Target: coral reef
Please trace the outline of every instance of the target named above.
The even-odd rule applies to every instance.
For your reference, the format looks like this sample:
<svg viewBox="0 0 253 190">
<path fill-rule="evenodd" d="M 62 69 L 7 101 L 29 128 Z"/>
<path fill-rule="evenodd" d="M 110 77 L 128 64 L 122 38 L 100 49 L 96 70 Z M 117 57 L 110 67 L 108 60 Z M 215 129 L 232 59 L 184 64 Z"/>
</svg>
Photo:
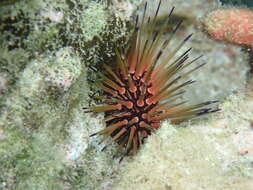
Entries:
<svg viewBox="0 0 253 190">
<path fill-rule="evenodd" d="M 0 166 L 0 189 L 7 190 L 54 189 L 129 189 L 134 184 L 136 188 L 143 189 L 141 185 L 153 183 L 154 187 L 162 189 L 190 188 L 209 189 L 225 189 L 229 187 L 236 189 L 246 189 L 252 186 L 251 143 L 252 132 L 250 128 L 252 100 L 241 94 L 234 95 L 222 104 L 222 113 L 207 120 L 201 120 L 196 124 L 189 123 L 185 124 L 186 128 L 178 128 L 167 123 L 154 135 L 147 142 L 136 158 L 128 158 L 120 165 L 111 157 L 118 147 L 109 139 L 112 144 L 104 153 L 100 151 L 103 146 L 98 143 L 98 139 L 91 139 L 88 135 L 103 128 L 103 114 L 82 113 L 82 107 L 95 104 L 91 96 L 98 91 L 92 84 L 92 80 L 96 79 L 96 73 L 87 68 L 91 65 L 100 70 L 102 63 L 110 64 L 114 57 L 114 48 L 119 45 L 124 47 L 131 32 L 130 24 L 131 20 L 130 16 L 141 1 L 133 0 L 125 2 L 118 0 L 112 0 L 110 5 L 100 0 L 68 0 L 64 1 L 46 0 L 27 0 L 13 1 L 3 0 L 12 4 L 0 6 Z M 235 46 L 222 44 L 205 36 L 199 29 L 198 18 L 204 15 L 211 9 L 219 7 L 215 0 L 203 1 L 196 0 L 186 1 L 165 0 L 170 8 L 176 6 L 173 22 L 184 18 L 185 23 L 172 43 L 177 44 L 182 37 L 194 32 L 194 37 L 187 47 L 194 47 L 193 55 L 206 54 L 202 61 L 210 63 L 195 76 L 201 85 L 190 89 L 187 99 L 191 99 L 192 103 L 210 99 L 227 97 L 234 90 L 242 90 L 246 82 L 246 74 L 248 70 L 247 55 Z M 163 12 L 159 17 L 163 20 Z M 128 174 L 134 174 L 135 179 Z M 152 168 L 154 172 L 147 171 Z"/>
<path fill-rule="evenodd" d="M 252 25 L 253 25 L 252 19 L 253 21 L 253 11 L 249 10 L 250 9 L 236 8 L 228 8 L 226 9 L 221 9 L 215 10 L 207 14 L 203 20 L 203 24 L 205 29 L 212 37 L 216 39 L 225 41 L 230 42 L 235 44 L 251 46 L 253 45 L 253 35 L 252 33 L 253 29 Z"/>
<path fill-rule="evenodd" d="M 206 122 L 201 122 L 197 124 L 188 124 L 176 127 L 168 123 L 164 123 L 161 129 L 147 141 L 144 147 L 131 163 L 121 170 L 121 174 L 118 178 L 113 189 L 136 189 L 140 190 L 145 189 L 183 190 L 206 189 L 226 190 L 233 189 L 242 189 L 249 190 L 253 188 L 253 175 L 252 171 L 253 147 L 253 140 L 252 142 L 253 133 L 251 124 L 253 116 L 253 98 L 242 94 L 237 94 L 229 98 L 222 104 L 221 108 L 223 111 Z"/>
<path fill-rule="evenodd" d="M 77 1 L 73 0 L 67 1 L 36 0 L 32 1 L 25 0 L 6 6 L 0 6 L 1 33 L 0 42 L 0 91 L 1 95 L 0 100 L 0 164 L 0 189 L 76 189 L 81 188 L 94 189 L 99 184 L 99 177 L 92 181 L 85 175 L 85 179 L 79 182 L 83 184 L 79 188 L 77 178 L 81 176 L 76 169 L 79 165 L 75 162 L 83 155 L 93 151 L 94 147 L 88 140 L 90 128 L 99 127 L 98 120 L 82 113 L 82 106 L 87 105 L 89 90 L 87 80 L 87 66 L 91 63 L 96 64 L 98 59 L 105 62 L 112 53 L 113 45 L 123 36 L 127 36 L 121 21 L 113 16 L 112 12 L 102 3 L 91 1 Z M 81 168 L 82 173 L 87 172 L 89 176 L 100 175 L 104 162 L 100 164 L 101 170 L 89 170 L 90 163 Z M 94 157 L 85 156 L 85 163 L 93 159 Z"/>
</svg>

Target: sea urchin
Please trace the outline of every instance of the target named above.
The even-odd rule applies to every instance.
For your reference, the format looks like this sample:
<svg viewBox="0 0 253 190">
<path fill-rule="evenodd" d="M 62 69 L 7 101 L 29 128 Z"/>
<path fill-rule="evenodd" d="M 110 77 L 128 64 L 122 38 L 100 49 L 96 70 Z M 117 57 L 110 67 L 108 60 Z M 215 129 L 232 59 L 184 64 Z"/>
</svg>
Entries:
<svg viewBox="0 0 253 190">
<path fill-rule="evenodd" d="M 163 32 L 169 21 L 174 8 L 171 9 L 166 19 L 159 30 L 156 30 L 156 25 L 157 17 L 161 4 L 160 0 L 154 16 L 147 16 L 146 12 L 147 8 L 147 1 L 144 5 L 144 11 L 141 19 L 136 18 L 135 30 L 131 40 L 129 50 L 125 53 L 120 50 L 116 50 L 116 67 L 111 67 L 107 65 L 103 65 L 106 72 L 101 75 L 102 81 L 96 83 L 98 87 L 104 91 L 103 99 L 107 105 L 89 107 L 89 110 L 93 112 L 105 112 L 105 120 L 107 127 L 104 129 L 91 135 L 104 135 L 104 139 L 110 136 L 122 147 L 125 148 L 124 155 L 135 154 L 143 142 L 144 139 L 160 126 L 162 120 L 168 119 L 175 124 L 188 120 L 201 115 L 217 111 L 219 109 L 205 108 L 205 106 L 217 102 L 211 101 L 189 106 L 182 106 L 183 102 L 179 102 L 181 96 L 184 92 L 183 87 L 192 84 L 193 80 L 184 81 L 178 84 L 182 79 L 205 64 L 199 65 L 185 72 L 181 73 L 202 56 L 200 56 L 192 60 L 188 60 L 191 48 L 175 59 L 175 55 L 178 51 L 192 35 L 187 36 L 178 46 L 168 53 L 164 53 L 175 33 L 178 29 L 182 22 L 179 22 L 169 34 Z"/>
</svg>

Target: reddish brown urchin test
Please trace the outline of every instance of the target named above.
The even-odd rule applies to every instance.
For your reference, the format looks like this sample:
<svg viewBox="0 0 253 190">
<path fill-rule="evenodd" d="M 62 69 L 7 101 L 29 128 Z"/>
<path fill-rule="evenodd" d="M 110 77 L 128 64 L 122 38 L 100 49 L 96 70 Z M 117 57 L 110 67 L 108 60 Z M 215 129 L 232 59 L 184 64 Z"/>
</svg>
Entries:
<svg viewBox="0 0 253 190">
<path fill-rule="evenodd" d="M 135 154 L 143 142 L 143 139 L 160 127 L 161 121 L 168 119 L 174 124 L 188 120 L 201 115 L 217 111 L 217 109 L 207 108 L 202 108 L 206 106 L 217 101 L 210 101 L 195 105 L 182 107 L 183 102 L 178 102 L 184 92 L 182 88 L 195 82 L 191 80 L 178 84 L 179 81 L 205 64 L 199 65 L 192 69 L 183 73 L 180 73 L 201 57 L 200 56 L 192 60 L 188 61 L 189 54 L 191 48 L 175 59 L 175 55 L 178 51 L 192 35 L 187 36 L 178 46 L 171 49 L 168 54 L 163 53 L 179 27 L 181 22 L 175 27 L 171 33 L 167 34 L 163 32 L 168 23 L 174 8 L 172 8 L 166 20 L 159 31 L 155 30 L 155 25 L 160 7 L 162 1 L 160 1 L 153 17 L 146 17 L 147 1 L 145 4 L 144 12 L 140 21 L 136 19 L 135 31 L 128 51 L 125 55 L 122 51 L 116 50 L 116 66 L 112 67 L 105 65 L 106 74 L 102 74 L 102 81 L 96 84 L 105 92 L 103 98 L 108 105 L 90 107 L 90 111 L 97 112 L 105 112 L 105 120 L 107 127 L 100 131 L 91 135 L 104 135 L 105 139 L 110 136 L 122 147 L 126 149 L 124 155 Z"/>
</svg>

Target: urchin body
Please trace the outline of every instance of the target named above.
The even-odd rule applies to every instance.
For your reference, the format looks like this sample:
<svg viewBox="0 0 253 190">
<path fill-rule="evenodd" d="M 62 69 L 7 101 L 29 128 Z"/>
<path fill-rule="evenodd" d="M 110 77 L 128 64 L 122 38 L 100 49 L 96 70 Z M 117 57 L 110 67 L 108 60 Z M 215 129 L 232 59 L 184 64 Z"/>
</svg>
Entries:
<svg viewBox="0 0 253 190">
<path fill-rule="evenodd" d="M 105 138 L 109 136 L 121 146 L 125 149 L 125 156 L 137 152 L 143 142 L 143 139 L 152 133 L 155 129 L 159 128 L 161 121 L 168 119 L 173 123 L 179 123 L 193 118 L 197 116 L 217 111 L 219 109 L 205 108 L 205 106 L 217 102 L 215 101 L 210 101 L 190 106 L 182 106 L 185 102 L 181 100 L 181 95 L 185 92 L 182 88 L 195 82 L 191 80 L 185 81 L 183 79 L 194 71 L 203 66 L 204 64 L 197 65 L 193 68 L 189 69 L 191 65 L 197 61 L 201 56 L 189 61 L 189 56 L 190 48 L 180 55 L 176 56 L 177 53 L 190 38 L 192 35 L 187 36 L 178 46 L 170 48 L 169 52 L 165 54 L 163 50 L 168 49 L 171 40 L 182 22 L 179 22 L 170 33 L 164 34 L 163 32 L 167 25 L 174 8 L 171 9 L 167 18 L 162 25 L 159 31 L 155 30 L 157 20 L 157 16 L 161 5 L 161 0 L 160 1 L 154 15 L 152 18 L 146 15 L 147 3 L 144 6 L 144 12 L 141 19 L 136 18 L 135 30 L 130 43 L 130 47 L 127 52 L 116 50 L 116 65 L 112 67 L 104 65 L 105 71 L 101 76 L 102 80 L 96 85 L 104 91 L 103 101 L 107 105 L 89 107 L 92 112 L 104 112 L 105 116 L 106 128 L 92 135 L 104 135 Z"/>
</svg>

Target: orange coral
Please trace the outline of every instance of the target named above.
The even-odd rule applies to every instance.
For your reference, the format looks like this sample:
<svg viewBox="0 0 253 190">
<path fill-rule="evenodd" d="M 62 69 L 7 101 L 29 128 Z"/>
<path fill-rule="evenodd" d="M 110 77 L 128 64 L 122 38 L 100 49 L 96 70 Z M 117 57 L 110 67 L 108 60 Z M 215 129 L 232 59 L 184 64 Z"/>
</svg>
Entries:
<svg viewBox="0 0 253 190">
<path fill-rule="evenodd" d="M 235 44 L 239 44 L 250 46 L 252 46 L 253 42 L 253 11 L 243 8 L 232 8 L 228 9 L 224 9 L 218 10 L 213 11 L 206 15 L 206 16 L 203 23 L 206 30 L 210 35 L 216 39 L 230 42 Z"/>
</svg>

